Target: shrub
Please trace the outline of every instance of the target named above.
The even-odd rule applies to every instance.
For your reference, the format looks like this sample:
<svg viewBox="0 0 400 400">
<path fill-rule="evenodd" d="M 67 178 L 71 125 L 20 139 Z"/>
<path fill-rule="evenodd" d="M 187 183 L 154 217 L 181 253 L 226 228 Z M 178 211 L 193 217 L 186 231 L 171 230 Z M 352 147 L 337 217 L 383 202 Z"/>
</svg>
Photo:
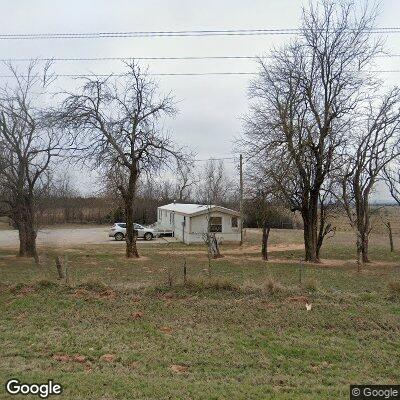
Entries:
<svg viewBox="0 0 400 400">
<path fill-rule="evenodd" d="M 262 286 L 262 290 L 268 294 L 276 294 L 290 291 L 286 287 L 279 282 L 274 279 L 275 278 L 269 277 L 267 279 Z"/>
<path fill-rule="evenodd" d="M 304 288 L 309 291 L 317 291 L 318 287 L 318 281 L 314 278 L 307 278 L 304 283 Z"/>
</svg>

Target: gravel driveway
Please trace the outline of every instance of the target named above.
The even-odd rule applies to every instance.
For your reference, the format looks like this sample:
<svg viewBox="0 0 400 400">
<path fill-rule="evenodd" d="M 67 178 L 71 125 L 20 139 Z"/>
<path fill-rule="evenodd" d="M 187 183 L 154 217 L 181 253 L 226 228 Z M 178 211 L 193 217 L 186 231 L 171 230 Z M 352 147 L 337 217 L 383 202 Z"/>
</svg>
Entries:
<svg viewBox="0 0 400 400">
<path fill-rule="evenodd" d="M 38 245 L 47 245 L 63 247 L 84 244 L 107 244 L 124 245 L 125 242 L 118 242 L 108 236 L 109 228 L 107 227 L 80 227 L 76 228 L 61 228 L 43 229 L 39 230 L 37 241 Z M 0 247 L 19 247 L 18 231 L 14 230 L 0 230 Z M 166 243 L 166 239 L 158 238 L 151 241 L 145 241 L 142 239 L 138 239 L 138 245 L 146 244 Z M 166 238 L 170 240 L 172 238 Z"/>
</svg>

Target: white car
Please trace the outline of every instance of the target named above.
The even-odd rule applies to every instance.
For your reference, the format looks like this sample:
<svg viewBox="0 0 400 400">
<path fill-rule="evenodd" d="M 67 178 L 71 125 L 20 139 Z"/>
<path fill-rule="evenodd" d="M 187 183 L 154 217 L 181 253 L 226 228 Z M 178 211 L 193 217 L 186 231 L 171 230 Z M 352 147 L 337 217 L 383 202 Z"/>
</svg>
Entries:
<svg viewBox="0 0 400 400">
<path fill-rule="evenodd" d="M 111 228 L 109 233 L 109 237 L 114 237 L 115 240 L 120 241 L 124 240 L 126 235 L 126 223 L 121 223 L 119 222 L 114 224 Z M 138 234 L 138 238 L 142 238 L 148 241 L 153 239 L 153 238 L 157 237 L 157 234 L 155 229 L 144 227 L 141 225 L 135 223 L 134 225 L 134 229 L 137 230 Z"/>
</svg>

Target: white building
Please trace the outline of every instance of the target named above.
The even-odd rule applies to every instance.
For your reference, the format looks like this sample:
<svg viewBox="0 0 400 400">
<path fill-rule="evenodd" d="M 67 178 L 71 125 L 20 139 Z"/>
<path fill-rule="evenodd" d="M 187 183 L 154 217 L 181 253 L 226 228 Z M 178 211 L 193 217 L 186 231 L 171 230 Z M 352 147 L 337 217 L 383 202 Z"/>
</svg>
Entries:
<svg viewBox="0 0 400 400">
<path fill-rule="evenodd" d="M 184 204 L 172 203 L 158 208 L 157 213 L 157 224 L 160 229 L 167 229 L 173 231 L 175 237 L 187 244 L 199 242 L 203 242 L 203 234 L 207 232 L 209 224 L 210 226 L 210 232 L 214 232 L 218 240 L 222 242 L 240 242 L 240 216 L 239 212 L 223 207 L 212 205 Z"/>
</svg>

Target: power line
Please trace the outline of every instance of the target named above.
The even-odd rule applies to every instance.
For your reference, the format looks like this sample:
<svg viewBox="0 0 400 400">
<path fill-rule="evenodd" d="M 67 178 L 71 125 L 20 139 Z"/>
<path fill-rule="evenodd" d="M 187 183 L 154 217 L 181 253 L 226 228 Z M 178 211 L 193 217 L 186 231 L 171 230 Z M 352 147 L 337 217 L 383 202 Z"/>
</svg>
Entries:
<svg viewBox="0 0 400 400">
<path fill-rule="evenodd" d="M 227 30 L 193 30 L 171 31 L 145 31 L 111 32 L 93 32 L 71 33 L 38 33 L 16 34 L 0 34 L 0 40 L 6 40 L 11 39 L 18 40 L 41 39 L 74 39 L 107 38 L 119 38 L 142 37 L 182 37 L 205 36 L 229 36 L 233 35 L 238 36 L 246 35 L 289 34 L 295 34 L 301 31 L 298 29 L 229 29 Z"/>
<path fill-rule="evenodd" d="M 227 72 L 220 72 L 188 73 L 149 73 L 146 75 L 153 76 L 198 76 L 221 75 L 255 75 L 259 73 L 255 72 L 231 72 L 225 71 Z M 91 77 L 123 77 L 128 75 L 126 74 L 115 74 L 112 73 L 108 74 L 54 74 L 51 76 L 58 77 L 80 78 Z M 14 75 L 0 75 L 0 78 L 14 78 Z M 24 78 L 28 78 L 28 75 L 18 75 L 18 77 Z"/>
<path fill-rule="evenodd" d="M 237 71 L 233 72 L 226 71 L 222 72 L 199 72 L 177 73 L 149 73 L 148 76 L 206 76 L 237 75 L 258 75 L 258 72 L 244 72 Z M 95 78 L 97 77 L 101 78 L 112 77 L 124 77 L 128 75 L 120 73 L 116 74 L 111 73 L 109 74 L 85 74 L 53 74 L 52 77 L 82 78 L 89 77 Z M 391 70 L 376 70 L 364 71 L 371 73 L 400 73 L 400 69 L 395 69 Z M 0 78 L 14 78 L 14 75 L 0 75 Z M 18 77 L 24 78 L 28 78 L 28 75 L 18 75 Z"/>
<path fill-rule="evenodd" d="M 4 58 L 0 59 L 0 62 L 20 62 L 43 61 L 60 61 L 69 62 L 92 61 L 113 61 L 136 60 L 175 60 L 225 60 L 248 59 L 269 58 L 273 58 L 273 55 L 251 56 L 246 55 L 244 56 L 235 56 L 169 56 L 137 57 L 133 56 L 121 57 L 65 57 L 27 58 Z M 376 58 L 389 58 L 400 57 L 400 54 L 386 54 L 382 55 L 377 55 Z"/>
<path fill-rule="evenodd" d="M 0 40 L 27 40 L 50 39 L 88 39 L 111 38 L 154 37 L 185 37 L 224 36 L 247 36 L 270 35 L 288 35 L 299 34 L 302 30 L 298 28 L 282 28 L 280 29 L 237 29 L 215 30 L 193 30 L 171 31 L 140 31 L 94 32 L 68 33 L 34 33 L 12 34 L 0 34 Z M 381 27 L 368 30 L 372 33 L 400 33 L 400 27 Z"/>
<path fill-rule="evenodd" d="M 166 57 L 162 56 L 158 57 L 137 57 L 131 56 L 129 57 L 93 57 L 83 58 L 85 57 L 59 58 L 54 57 L 52 58 L 6 58 L 0 59 L 0 61 L 5 62 L 16 62 L 39 61 L 96 61 L 135 60 L 197 60 L 220 59 L 256 59 L 260 57 L 256 56 L 188 56 Z M 267 56 L 265 57 L 269 58 L 272 56 Z"/>
</svg>

